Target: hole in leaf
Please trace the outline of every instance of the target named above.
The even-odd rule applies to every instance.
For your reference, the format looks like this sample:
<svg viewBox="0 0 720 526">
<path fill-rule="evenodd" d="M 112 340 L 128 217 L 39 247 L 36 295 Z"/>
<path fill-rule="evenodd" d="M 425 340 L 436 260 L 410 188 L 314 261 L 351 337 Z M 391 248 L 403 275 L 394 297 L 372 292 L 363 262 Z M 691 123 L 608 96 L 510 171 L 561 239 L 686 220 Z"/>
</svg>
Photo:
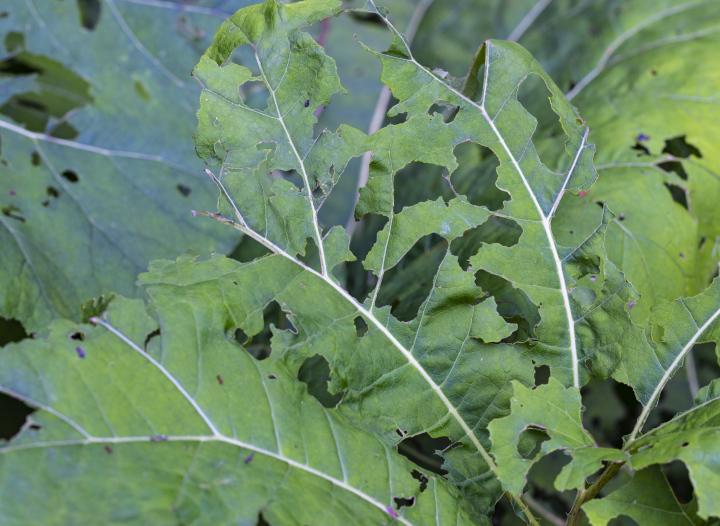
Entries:
<svg viewBox="0 0 720 526">
<path fill-rule="evenodd" d="M 670 463 L 662 465 L 662 469 L 676 497 L 681 504 L 687 504 L 692 500 L 693 492 L 693 488 L 686 465 L 678 459 Z"/>
<path fill-rule="evenodd" d="M 38 76 L 35 90 L 13 95 L 0 107 L 0 111 L 30 131 L 49 134 L 55 137 L 73 140 L 78 134 L 77 130 L 66 121 L 65 117 L 75 110 L 91 102 L 90 83 L 62 64 L 43 55 L 36 55 L 24 51 L 24 36 L 19 33 L 15 35 L 9 33 L 4 43 L 12 48 L 10 57 L 0 61 L 0 72 L 3 76 L 20 77 L 34 74 Z"/>
<path fill-rule="evenodd" d="M 687 190 L 677 185 L 669 183 L 665 183 L 665 186 L 669 191 L 674 201 L 682 206 L 687 210 L 688 208 L 687 194 Z"/>
<path fill-rule="evenodd" d="M 273 380 L 277 380 L 277 376 L 273 374 L 269 374 L 271 375 L 268 375 L 268 378 Z"/>
<path fill-rule="evenodd" d="M 68 337 L 72 340 L 80 341 L 84 341 L 85 339 L 85 334 L 82 332 L 78 331 L 78 332 L 73 333 Z"/>
<path fill-rule="evenodd" d="M 259 360 L 263 360 L 270 356 L 271 350 L 272 326 L 284 330 L 289 330 L 296 333 L 298 332 L 287 318 L 286 314 L 280 307 L 277 301 L 273 300 L 263 309 L 264 327 L 260 333 L 249 337 L 240 329 L 235 330 L 235 338 L 245 349 L 250 355 Z M 245 341 L 241 341 L 244 337 Z"/>
<path fill-rule="evenodd" d="M 437 474 L 444 475 L 448 472 L 442 468 L 444 459 L 435 451 L 444 451 L 452 445 L 452 441 L 447 436 L 433 438 L 426 432 L 421 434 L 409 437 L 405 437 L 398 445 L 398 452 L 422 468 Z"/>
<path fill-rule="evenodd" d="M 373 214 L 369 214 L 359 221 L 351 240 L 350 248 L 352 253 L 356 255 L 357 260 L 346 264 L 346 280 L 348 292 L 356 299 L 362 303 L 365 299 L 368 293 L 374 286 L 376 282 L 375 276 L 363 267 L 362 261 L 366 259 L 367 255 L 376 241 L 378 232 L 386 225 L 389 218 Z"/>
<path fill-rule="evenodd" d="M 264 519 L 262 512 L 261 511 L 258 515 L 256 526 L 271 526 L 271 524 Z"/>
<path fill-rule="evenodd" d="M 484 206 L 492 211 L 503 209 L 504 201 L 510 201 L 510 195 L 496 186 L 499 161 L 493 152 L 488 148 L 472 142 L 465 142 L 457 145 L 453 152 L 458 162 L 458 168 L 451 174 L 450 179 L 452 186 L 458 194 L 466 196 L 470 203 L 477 206 Z M 454 192 L 450 194 L 444 194 L 447 200 L 454 196 Z"/>
<path fill-rule="evenodd" d="M 190 186 L 182 183 L 180 183 L 176 185 L 176 187 L 179 192 L 183 197 L 187 197 L 191 194 L 192 190 Z"/>
<path fill-rule="evenodd" d="M 143 349 L 144 347 L 145 352 L 148 353 L 148 347 L 152 340 L 157 337 L 161 335 L 161 330 L 158 328 L 148 334 L 145 339 Z"/>
<path fill-rule="evenodd" d="M 638 157 L 643 156 L 647 156 L 651 155 L 650 150 L 639 142 L 636 142 L 634 146 L 631 147 L 631 149 L 639 152 L 637 155 Z"/>
<path fill-rule="evenodd" d="M 47 191 L 47 195 L 54 198 L 58 198 L 60 194 L 59 195 L 59 190 L 52 186 L 48 186 L 46 190 Z"/>
<path fill-rule="evenodd" d="M 250 70 L 253 77 L 261 77 L 260 70 L 258 66 L 255 54 L 255 48 L 249 44 L 243 44 L 234 49 L 230 57 L 229 61 L 240 65 Z M 264 83 L 260 83 L 263 87 L 264 87 Z"/>
<path fill-rule="evenodd" d="M 538 74 L 531 74 L 519 85 L 517 98 L 525 108 L 537 121 L 536 129 L 533 133 L 533 144 L 540 160 L 548 169 L 555 171 L 565 170 L 569 167 L 572 161 L 565 150 L 566 136 L 559 121 L 559 117 L 552 109 L 550 102 L 551 93 L 544 80 Z"/>
<path fill-rule="evenodd" d="M 458 107 L 447 103 L 448 102 L 440 101 L 431 106 L 428 112 L 431 116 L 437 114 L 441 117 L 446 124 L 453 122 L 458 112 Z"/>
<path fill-rule="evenodd" d="M 401 321 L 410 321 L 416 317 L 421 305 L 431 292 L 433 281 L 447 248 L 447 241 L 435 234 L 431 234 L 420 239 L 396 265 L 385 273 L 377 301 L 379 307 L 390 305 L 392 314 Z"/>
<path fill-rule="evenodd" d="M 542 443 L 550 439 L 547 433 L 544 429 L 533 427 L 528 427 L 519 434 L 516 450 L 521 457 L 528 460 L 533 460 L 541 450 Z"/>
<path fill-rule="evenodd" d="M 411 473 L 412 477 L 419 481 L 419 488 L 421 493 L 424 492 L 427 487 L 427 484 L 430 478 L 425 474 L 414 468 Z"/>
<path fill-rule="evenodd" d="M 8 217 L 19 221 L 23 223 L 27 220 L 22 214 L 22 210 L 14 205 L 10 205 L 3 207 L 0 211 L 4 215 Z"/>
<path fill-rule="evenodd" d="M 485 223 L 484 223 L 472 229 L 468 230 L 460 237 L 452 241 L 451 246 L 451 253 L 458 256 L 460 266 L 464 269 L 468 269 L 468 262 L 469 258 L 477 253 L 481 243 L 496 243 L 508 247 L 513 246 L 517 244 L 522 234 L 522 228 L 516 221 L 492 215 Z"/>
<path fill-rule="evenodd" d="M 34 166 L 39 166 L 41 163 L 41 158 L 38 152 L 34 151 L 31 154 L 31 164 Z"/>
<path fill-rule="evenodd" d="M 415 498 L 416 497 L 412 496 L 409 498 L 395 497 L 394 499 L 396 507 L 398 510 L 404 507 L 410 507 L 414 505 L 415 503 Z"/>
<path fill-rule="evenodd" d="M 80 180 L 76 172 L 72 170 L 66 170 L 61 173 L 61 174 L 63 178 L 64 178 L 71 183 L 76 183 Z"/>
<path fill-rule="evenodd" d="M 669 162 L 661 163 L 656 166 L 667 172 L 673 172 L 677 174 L 680 178 L 684 180 L 688 180 L 688 175 L 684 169 L 683 164 L 679 161 L 671 161 Z"/>
<path fill-rule="evenodd" d="M 34 412 L 34 409 L 17 399 L 0 392 L 0 414 L 3 416 L 0 419 L 0 439 L 9 440 L 19 432 L 27 420 L 28 416 Z"/>
<path fill-rule="evenodd" d="M 692 155 L 698 158 L 702 158 L 702 155 L 700 151 L 697 147 L 686 141 L 686 135 L 671 138 L 666 140 L 662 153 L 667 153 L 676 157 L 684 158 L 688 158 Z"/>
<path fill-rule="evenodd" d="M 80 24 L 86 29 L 93 31 L 99 21 L 101 13 L 101 5 L 100 0 L 77 0 L 78 9 L 80 14 Z"/>
<path fill-rule="evenodd" d="M 546 365 L 541 365 L 539 366 L 535 365 L 534 380 L 535 386 L 544 385 L 548 384 L 550 376 L 550 367 Z"/>
<path fill-rule="evenodd" d="M 400 213 L 403 209 L 425 201 L 435 201 L 441 196 L 447 201 L 452 197 L 448 183 L 443 177 L 443 173 L 446 169 L 438 166 L 419 162 L 411 162 L 397 172 L 394 177 L 395 189 L 394 213 Z"/>
<path fill-rule="evenodd" d="M 238 244 L 234 248 L 228 257 L 242 263 L 248 263 L 266 255 L 270 254 L 269 249 L 254 239 L 249 236 L 243 236 Z"/>
<path fill-rule="evenodd" d="M 517 324 L 518 328 L 513 334 L 503 341 L 507 343 L 522 341 L 535 337 L 535 328 L 540 322 L 539 308 L 532 302 L 522 290 L 514 288 L 510 282 L 503 278 L 489 273 L 483 270 L 476 272 L 475 283 L 496 300 L 498 313 L 508 322 Z"/>
<path fill-rule="evenodd" d="M 316 354 L 306 359 L 301 366 L 298 373 L 298 379 L 307 385 L 308 393 L 311 395 L 326 408 L 335 408 L 340 402 L 345 394 L 344 392 L 332 394 L 329 392 L 328 385 L 330 378 L 330 368 L 326 359 L 320 355 Z"/>
<path fill-rule="evenodd" d="M 314 238 L 308 238 L 306 246 L 305 255 L 298 255 L 298 259 L 311 268 L 319 272 L 321 271 L 321 265 L 320 260 L 319 251 L 315 242 Z"/>
<path fill-rule="evenodd" d="M 16 319 L 0 317 L 0 347 L 2 347 L 9 343 L 18 342 L 29 337 L 22 323 Z"/>
<path fill-rule="evenodd" d="M 354 324 L 356 328 L 356 333 L 358 337 L 363 337 L 368 330 L 368 324 L 362 316 L 357 316 L 354 320 Z"/>
</svg>

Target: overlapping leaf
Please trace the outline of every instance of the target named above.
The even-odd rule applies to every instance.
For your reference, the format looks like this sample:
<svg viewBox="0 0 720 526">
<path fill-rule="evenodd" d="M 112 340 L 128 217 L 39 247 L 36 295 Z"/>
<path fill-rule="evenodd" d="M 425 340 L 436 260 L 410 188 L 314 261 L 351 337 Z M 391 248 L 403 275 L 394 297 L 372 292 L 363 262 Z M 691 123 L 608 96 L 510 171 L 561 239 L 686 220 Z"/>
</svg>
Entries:
<svg viewBox="0 0 720 526">
<path fill-rule="evenodd" d="M 180 289 L 158 284 L 150 288 L 159 325 L 149 318 L 141 300 L 114 299 L 108 312 L 93 325 L 79 325 L 63 320 L 55 322 L 48 340 L 29 340 L 4 348 L 0 354 L 0 389 L 37 408 L 18 437 L 0 446 L 0 521 L 8 526 L 33 523 L 174 524 L 255 524 L 260 513 L 273 524 L 397 523 L 402 524 L 470 524 L 470 518 L 453 489 L 440 479 L 420 476 L 426 487 L 410 473 L 414 466 L 372 435 L 347 425 L 340 416 L 322 407 L 274 356 L 259 362 L 229 337 L 238 321 L 219 296 L 211 301 L 197 285 Z M 397 497 L 411 504 L 398 509 Z M 217 261 L 213 264 L 226 267 L 233 263 Z"/>
<path fill-rule="evenodd" d="M 208 206 L 213 202 L 212 187 L 201 175 L 202 165 L 192 154 L 191 141 L 197 88 L 187 75 L 220 20 L 226 16 L 222 11 L 167 2 L 100 2 L 99 18 L 83 21 L 80 9 L 91 2 L 9 1 L 0 8 L 0 39 L 4 44 L 0 77 L 0 138 L 1 178 L 0 213 L 0 315 L 20 319 L 29 331 L 45 331 L 54 315 L 79 320 L 79 302 L 112 290 L 130 296 L 140 293 L 133 283 L 150 259 L 172 256 L 191 247 L 197 250 L 229 250 L 235 237 L 224 231 L 192 220 L 190 201 Z"/>
<path fill-rule="evenodd" d="M 291 318 L 298 332 L 273 339 L 273 352 L 284 353 L 295 368 L 317 352 L 329 360 L 335 391 L 347 391 L 339 410 L 396 443 L 397 433 L 446 435 L 459 444 L 445 454 L 452 479 L 468 489 L 482 512 L 489 512 L 499 494 L 486 428 L 488 421 L 507 412 L 510 380 L 532 383 L 532 360 L 549 364 L 564 383 L 579 385 L 589 377 L 583 362 L 591 357 L 603 377 L 614 367 L 622 334 L 632 327 L 626 312 L 635 293 L 613 266 L 599 291 L 576 285 L 576 278 L 605 271 L 603 237 L 611 213 L 607 211 L 595 234 L 574 247 L 556 245 L 550 223 L 565 190 L 588 189 L 595 177 L 586 126 L 552 82 L 525 51 L 511 43 L 489 42 L 480 50 L 467 80 L 436 75 L 414 61 L 403 38 L 372 3 L 363 8 L 384 18 L 395 39 L 387 52 L 374 52 L 383 63 L 383 79 L 399 102 L 390 114 L 407 113 L 407 120 L 368 137 L 348 126 L 313 137 L 314 109 L 342 91 L 332 60 L 300 27 L 340 11 L 336 1 L 318 1 L 286 5 L 270 2 L 242 10 L 225 22 L 194 73 L 203 86 L 196 141 L 198 154 L 212 165 L 220 165 L 220 173 L 212 176 L 221 191 L 219 214 L 209 214 L 258 240 L 275 254 L 234 273 L 238 288 L 218 284 L 221 276 L 211 273 L 205 286 L 222 291 L 246 319 L 240 326 L 250 336 L 262 330 L 260 311 L 275 299 Z M 516 221 L 523 231 L 517 247 L 486 246 L 470 260 L 472 271 L 464 271 L 448 248 L 417 318 L 406 325 L 375 304 L 384 276 L 422 236 L 435 233 L 450 242 L 486 221 L 492 215 L 486 208 L 470 204 L 465 196 L 419 203 L 395 213 L 393 177 L 405 164 L 418 161 L 456 169 L 454 147 L 469 140 L 490 147 L 500 160 L 498 185 L 513 197 L 497 215 Z M 348 236 L 337 226 L 325 235 L 316 215 L 350 158 L 372 150 L 369 182 L 362 190 L 355 216 L 378 214 L 389 219 L 363 264 L 377 276 L 377 286 L 364 305 L 342 289 L 331 273 L 334 266 L 349 259 Z M 566 173 L 553 173 L 540 162 L 532 142 L 535 121 L 516 100 L 517 88 L 530 74 L 542 77 L 553 95 L 552 104 L 568 134 Z M 478 303 L 484 296 L 472 276 L 480 268 L 508 278 L 540 307 L 539 342 L 522 346 L 492 345 L 516 329 L 498 317 L 493 300 Z M 266 104 L 251 108 L 238 97 L 238 85 L 261 81 L 271 92 Z M 253 70 L 225 63 L 236 48 L 251 44 L 257 63 Z M 440 114 L 427 114 L 437 100 L 458 108 L 453 121 L 446 123 Z M 319 263 L 316 269 L 302 261 L 308 238 L 318 247 Z M 269 179 L 271 170 L 296 171 L 301 189 L 286 179 Z M 370 330 L 359 339 L 352 320 L 362 317 Z M 171 268 L 175 284 L 183 284 L 184 264 Z M 599 337 L 598 321 L 603 320 L 605 336 Z"/>
</svg>

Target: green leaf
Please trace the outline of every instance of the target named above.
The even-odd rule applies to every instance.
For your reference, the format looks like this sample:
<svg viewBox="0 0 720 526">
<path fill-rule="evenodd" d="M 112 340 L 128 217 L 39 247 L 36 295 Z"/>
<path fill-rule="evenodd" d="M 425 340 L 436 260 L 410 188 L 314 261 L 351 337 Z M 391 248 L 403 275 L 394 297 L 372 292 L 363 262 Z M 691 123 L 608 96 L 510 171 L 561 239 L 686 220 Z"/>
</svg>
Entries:
<svg viewBox="0 0 720 526">
<path fill-rule="evenodd" d="M 720 338 L 720 280 L 716 279 L 705 292 L 690 298 L 682 298 L 653 308 L 646 331 L 647 344 L 653 349 L 651 353 L 626 353 L 622 365 L 615 374 L 617 379 L 632 386 L 638 399 L 643 405 L 643 409 L 629 438 L 630 442 L 637 437 L 650 412 L 655 406 L 664 387 L 682 364 L 685 357 L 696 343 L 715 342 Z"/>
<path fill-rule="evenodd" d="M 627 455 L 619 450 L 598 447 L 588 432 L 583 428 L 581 416 L 582 408 L 579 389 L 572 387 L 566 388 L 552 376 L 547 385 L 541 385 L 532 390 L 525 387 L 517 382 L 513 382 L 514 394 L 511 400 L 511 415 L 493 420 L 488 427 L 493 444 L 492 450 L 498 466 L 499 476 L 504 488 L 513 493 L 522 493 L 528 471 L 542 456 L 561 448 L 574 457 L 573 461 L 565 466 L 555 480 L 555 487 L 560 491 L 584 487 L 585 479 L 600 469 L 603 461 L 617 461 L 626 459 Z M 529 459 L 520 454 L 519 448 L 525 431 L 539 430 L 546 432 L 549 440 L 542 442 L 540 452 L 534 459 Z"/>
<path fill-rule="evenodd" d="M 269 2 L 239 11 L 222 26 L 194 73 L 203 86 L 196 139 L 197 152 L 209 165 L 220 165 L 219 174 L 209 172 L 221 192 L 219 214 L 206 214 L 251 236 L 275 254 L 233 271 L 234 288 L 213 267 L 203 266 L 205 294 L 224 294 L 244 314 L 243 331 L 251 337 L 262 329 L 261 311 L 274 299 L 288 315 L 298 331 L 273 339 L 273 351 L 285 354 L 295 372 L 307 358 L 321 353 L 331 366 L 333 392 L 347 392 L 338 410 L 391 442 L 397 442 L 397 434 L 447 436 L 458 445 L 444 454 L 450 478 L 470 491 L 479 511 L 487 514 L 499 496 L 496 465 L 489 455 L 488 422 L 508 412 L 509 380 L 532 383 L 532 361 L 549 364 L 565 384 L 578 386 L 590 376 L 583 363 L 592 357 L 596 375 L 610 375 L 618 359 L 623 334 L 634 327 L 628 318 L 628 303 L 637 296 L 616 268 L 606 265 L 602 239 L 612 215 L 608 210 L 592 236 L 570 247 L 556 244 L 550 222 L 565 191 L 587 190 L 596 177 L 584 122 L 530 55 L 517 45 L 492 40 L 481 48 L 466 80 L 430 72 L 414 60 L 403 37 L 371 2 L 364 9 L 381 17 L 393 33 L 393 42 L 387 52 L 370 51 L 383 62 L 383 79 L 399 102 L 389 114 L 407 113 L 407 120 L 367 136 L 347 125 L 313 138 L 314 110 L 342 91 L 334 62 L 300 27 L 340 11 L 337 2 L 319 0 L 287 5 Z M 385 276 L 424 235 L 438 234 L 450 243 L 492 216 L 489 209 L 471 204 L 464 195 L 413 204 L 396 213 L 394 179 L 397 170 L 414 161 L 456 169 L 455 146 L 470 141 L 490 147 L 500 160 L 498 185 L 513 197 L 497 215 L 519 224 L 523 232 L 516 247 L 483 246 L 466 272 L 448 248 L 416 319 L 402 324 L 376 302 Z M 374 214 L 389 218 L 363 263 L 378 279 L 375 288 L 365 300 L 353 298 L 335 279 L 327 253 L 347 253 L 348 239 L 324 234 L 317 213 L 350 160 L 372 150 L 369 181 L 361 191 L 355 217 Z M 568 135 L 565 173 L 553 173 L 540 162 L 532 141 L 535 121 L 516 100 L 518 87 L 530 75 L 540 76 L 552 93 L 551 103 Z M 540 308 L 539 341 L 516 346 L 488 344 L 507 337 L 517 328 L 498 317 L 493 303 L 484 304 L 482 291 L 473 281 L 479 268 L 507 278 Z M 184 285 L 187 262 L 154 268 L 144 282 Z M 238 95 L 238 84 L 261 82 L 270 93 L 266 103 L 251 108 Z M 250 44 L 258 62 L 250 69 L 225 63 L 235 49 Z M 427 114 L 437 100 L 458 108 L 455 118 L 447 124 L 440 114 Z M 599 293 L 575 281 L 589 273 L 604 274 L 609 272 Z M 295 172 L 300 187 L 282 177 L 273 181 L 266 176 L 272 171 Z M 318 249 L 318 266 L 304 259 L 308 237 Z M 358 339 L 353 320 L 360 317 L 368 324 L 369 331 Z M 600 335 L 599 324 L 613 328 Z"/>
<path fill-rule="evenodd" d="M 717 381 L 699 394 L 699 398 L 693 408 L 676 416 L 668 422 L 651 431 L 634 442 L 628 444 L 628 449 L 632 456 L 630 462 L 633 468 L 639 470 L 651 465 L 668 463 L 674 460 L 680 460 L 686 463 L 698 502 L 697 514 L 704 518 L 720 515 L 720 508 L 716 496 L 720 487 L 720 443 L 718 437 L 720 433 L 720 400 L 715 392 Z"/>
<path fill-rule="evenodd" d="M 600 168 L 614 172 L 622 167 L 639 175 L 648 173 L 673 185 L 680 194 L 687 190 L 686 200 L 690 212 L 698 221 L 692 245 L 682 248 L 670 245 L 660 229 L 650 238 L 668 250 L 661 261 L 665 268 L 651 269 L 656 286 L 674 275 L 675 286 L 686 288 L 682 295 L 697 294 L 706 287 L 717 269 L 718 259 L 717 242 L 720 237 L 720 217 L 715 197 L 720 191 L 720 150 L 714 137 L 720 111 L 717 95 L 718 71 L 702 66 L 712 59 L 720 41 L 720 6 L 713 2 L 680 0 L 666 3 L 661 10 L 644 2 L 630 2 L 623 6 L 619 19 L 613 21 L 613 39 L 606 49 L 583 78 L 578 78 L 568 97 L 582 108 L 600 152 L 596 161 Z M 669 215 L 676 215 L 672 208 L 640 195 L 637 205 L 617 209 L 632 219 L 655 205 Z M 654 295 L 649 286 L 642 284 L 645 272 L 634 262 L 623 270 L 644 296 Z M 681 228 L 672 236 L 676 239 L 691 233 Z M 643 228 L 636 230 L 627 226 L 634 236 L 643 237 Z M 643 250 L 646 261 L 654 259 L 653 251 Z M 595 199 L 603 199 L 602 194 L 591 194 Z M 624 242 L 632 242 L 627 233 Z"/>
<path fill-rule="evenodd" d="M 582 506 L 593 526 L 606 526 L 613 518 L 624 515 L 633 519 L 639 524 L 659 524 L 671 526 L 685 526 L 706 524 L 696 515 L 697 503 L 693 501 L 686 505 L 680 504 L 674 494 L 664 474 L 660 468 L 655 467 L 636 472 L 629 483 L 604 498 L 591 501 Z"/>
<path fill-rule="evenodd" d="M 191 206 L 208 207 L 215 199 L 212 186 L 202 175 L 202 164 L 193 156 L 190 140 L 198 91 L 188 73 L 224 13 L 220 10 L 163 3 L 137 3 L 113 0 L 100 3 L 100 13 L 92 31 L 81 25 L 80 2 L 28 2 L 13 0 L 4 2 L 0 38 L 12 53 L 0 65 L 4 72 L 21 71 L 0 82 L 0 99 L 8 100 L 0 108 L 0 174 L 3 190 L 0 200 L 0 269 L 0 315 L 19 319 L 29 332 L 46 332 L 52 317 L 80 320 L 79 302 L 113 291 L 129 296 L 143 293 L 133 283 L 150 259 L 173 256 L 187 249 L 229 251 L 237 236 L 191 217 Z M 31 116 L 26 108 L 36 108 Z"/>
<path fill-rule="evenodd" d="M 94 325 L 79 325 L 65 320 L 55 321 L 49 339 L 25 340 L 0 351 L 0 389 L 37 409 L 21 432 L 9 443 L 0 444 L 0 491 L 4 504 L 0 513 L 2 524 L 52 523 L 195 524 L 255 524 L 259 513 L 272 524 L 334 524 L 355 522 L 373 524 L 395 520 L 401 524 L 472 523 L 454 489 L 438 477 L 429 478 L 424 493 L 411 473 L 413 465 L 373 436 L 348 425 L 340 415 L 322 407 L 274 356 L 259 362 L 229 337 L 238 319 L 222 304 L 197 295 L 193 286 L 156 298 L 153 308 L 159 318 L 159 325 L 146 315 L 143 301 L 116 298 L 103 318 L 93 318 Z M 413 505 L 397 509 L 395 498 L 411 499 Z M 69 334 L 82 332 L 82 342 L 68 338 Z M 38 366 L 45 371 L 40 379 L 36 373 Z M 161 335 L 152 339 L 156 327 Z"/>
</svg>

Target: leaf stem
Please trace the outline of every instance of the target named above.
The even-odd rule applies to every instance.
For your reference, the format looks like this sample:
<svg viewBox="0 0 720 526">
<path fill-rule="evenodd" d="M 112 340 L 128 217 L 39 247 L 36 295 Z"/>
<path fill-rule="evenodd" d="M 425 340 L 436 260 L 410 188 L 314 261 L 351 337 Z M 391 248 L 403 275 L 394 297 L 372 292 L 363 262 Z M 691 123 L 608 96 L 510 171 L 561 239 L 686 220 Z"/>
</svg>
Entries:
<svg viewBox="0 0 720 526">
<path fill-rule="evenodd" d="M 546 520 L 556 526 L 565 526 L 565 521 L 556 515 L 542 504 L 538 501 L 528 494 L 524 494 L 522 498 L 527 504 L 529 508 L 531 508 Z"/>
<path fill-rule="evenodd" d="M 585 491 L 580 490 L 569 514 L 566 524 L 568 526 L 575 526 L 579 525 L 584 514 L 583 510 L 581 509 L 582 505 L 596 497 L 600 491 L 614 476 L 625 463 L 625 460 L 621 461 L 610 463 L 605 470 L 591 486 Z"/>
</svg>

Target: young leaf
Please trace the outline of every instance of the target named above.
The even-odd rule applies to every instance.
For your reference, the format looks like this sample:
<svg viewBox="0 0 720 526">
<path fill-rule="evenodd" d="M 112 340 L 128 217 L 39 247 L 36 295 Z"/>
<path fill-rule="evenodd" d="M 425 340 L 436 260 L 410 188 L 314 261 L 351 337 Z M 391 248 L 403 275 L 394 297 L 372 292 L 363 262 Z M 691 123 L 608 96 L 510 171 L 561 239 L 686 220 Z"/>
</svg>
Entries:
<svg viewBox="0 0 720 526">
<path fill-rule="evenodd" d="M 237 321 L 221 302 L 209 301 L 189 287 L 154 302 L 160 326 L 147 316 L 142 301 L 116 298 L 103 318 L 93 318 L 94 325 L 79 325 L 63 320 L 55 322 L 48 340 L 25 340 L 0 351 L 0 390 L 37 408 L 17 438 L 0 445 L 0 521 L 4 524 L 69 522 L 92 523 L 174 524 L 179 522 L 198 524 L 254 523 L 260 513 L 272 524 L 388 523 L 394 519 L 400 524 L 472 524 L 450 485 L 435 477 L 428 478 L 424 493 L 411 473 L 413 465 L 370 434 L 350 426 L 341 417 L 318 404 L 274 356 L 259 362 L 226 335 Z M 397 509 L 396 498 L 409 500 L 414 504 Z M 80 343 L 67 337 L 79 331 L 85 336 Z M 150 336 L 159 328 L 159 344 Z M 44 374 L 39 378 L 36 372 L 41 365 Z"/>
<path fill-rule="evenodd" d="M 111 290 L 129 296 L 142 293 L 134 284 L 137 274 L 145 269 L 149 260 L 174 255 L 191 247 L 203 251 L 228 251 L 238 237 L 192 220 L 190 202 L 209 207 L 214 201 L 212 185 L 201 175 L 202 165 L 187 146 L 194 124 L 193 109 L 198 90 L 187 74 L 199 55 L 196 47 L 226 15 L 218 10 L 164 3 L 98 2 L 100 12 L 91 29 L 81 25 L 81 2 L 28 2 L 12 0 L 3 3 L 0 36 L 9 51 L 0 61 L 2 76 L 17 74 L 2 83 L 7 100 L 0 109 L 0 177 L 3 187 L 0 199 L 0 315 L 21 320 L 28 332 L 45 332 L 54 316 L 79 320 L 79 303 Z M 193 36 L 182 32 L 194 27 Z"/>
<path fill-rule="evenodd" d="M 716 497 L 720 488 L 720 441 L 717 437 L 720 433 L 720 400 L 716 391 L 717 381 L 704 389 L 692 409 L 677 416 L 628 445 L 628 450 L 632 455 L 630 462 L 633 468 L 639 470 L 651 465 L 668 463 L 677 460 L 683 461 L 687 466 L 698 500 L 698 515 L 704 518 L 720 515 L 720 507 Z"/>
<path fill-rule="evenodd" d="M 451 478 L 471 491 L 479 510 L 488 513 L 499 495 L 495 465 L 488 453 L 487 422 L 507 412 L 508 380 L 531 383 L 532 360 L 549 363 L 565 384 L 578 386 L 590 376 L 582 363 L 593 357 L 597 375 L 608 376 L 619 357 L 619 341 L 629 328 L 628 303 L 637 296 L 615 268 L 599 294 L 576 284 L 576 278 L 604 271 L 603 236 L 612 214 L 607 210 L 595 233 L 577 246 L 561 247 L 553 239 L 551 220 L 566 189 L 588 189 L 595 179 L 587 127 L 548 77 L 519 45 L 490 41 L 481 47 L 466 79 L 433 74 L 414 60 L 403 37 L 371 2 L 363 9 L 383 18 L 395 38 L 387 52 L 374 52 L 384 64 L 382 78 L 399 101 L 390 114 L 408 113 L 407 121 L 368 136 L 344 125 L 334 134 L 324 131 L 314 140 L 312 109 L 342 90 L 332 60 L 299 27 L 339 11 L 337 2 L 317 1 L 286 5 L 270 2 L 240 10 L 222 26 L 194 73 L 203 86 L 196 141 L 198 154 L 211 165 L 222 165 L 218 176 L 209 172 L 221 191 L 219 214 L 207 214 L 253 237 L 275 254 L 234 273 L 241 289 L 211 283 L 219 278 L 210 271 L 206 287 L 232 291 L 233 301 L 247 316 L 243 329 L 250 336 L 260 331 L 259 312 L 274 299 L 296 320 L 297 335 L 285 335 L 273 345 L 298 367 L 302 360 L 320 352 L 330 363 L 336 391 L 348 390 L 340 408 L 387 439 L 397 440 L 395 432 L 449 437 L 460 444 L 445 454 Z M 405 325 L 376 303 L 384 276 L 421 237 L 435 232 L 450 242 L 489 219 L 489 210 L 470 204 L 465 196 L 418 203 L 395 214 L 393 176 L 406 164 L 418 161 L 456 169 L 454 148 L 467 140 L 490 147 L 500 160 L 498 185 L 513 197 L 498 215 L 518 223 L 523 232 L 518 245 L 506 251 L 492 244 L 471 259 L 472 270 L 465 272 L 448 250 L 417 318 Z M 350 158 L 372 150 L 369 183 L 362 189 L 355 215 L 378 214 L 390 219 L 363 264 L 378 277 L 375 289 L 363 304 L 341 288 L 331 271 L 344 258 L 332 259 L 327 254 L 348 254 L 347 236 L 338 227 L 324 235 L 316 215 Z M 486 345 L 514 331 L 497 316 L 492 304 L 476 309 L 482 291 L 474 284 L 474 274 L 480 267 L 508 278 L 542 308 L 537 342 L 518 347 Z M 516 100 L 518 86 L 531 74 L 541 76 L 553 95 L 552 104 L 567 132 L 568 171 L 554 174 L 540 162 L 532 142 L 535 121 Z M 238 84 L 260 81 L 270 92 L 265 109 L 249 108 L 238 96 Z M 254 50 L 257 73 L 226 62 L 233 50 L 249 43 Z M 436 100 L 459 108 L 451 124 L 428 112 Z M 300 189 L 286 179 L 269 180 L 267 170 L 294 170 L 302 181 Z M 318 249 L 318 269 L 301 261 L 309 237 Z M 371 330 L 358 342 L 352 318 L 362 317 Z M 180 285 L 183 268 L 171 269 Z M 613 329 L 600 336 L 599 322 Z"/>
<path fill-rule="evenodd" d="M 648 345 L 652 348 L 652 352 L 640 352 L 626 353 L 621 366 L 615 374 L 617 379 L 632 386 L 638 399 L 644 406 L 628 441 L 634 440 L 640 432 L 650 412 L 655 406 L 664 387 L 682 364 L 685 357 L 696 343 L 715 342 L 720 338 L 720 280 L 716 279 L 705 292 L 690 298 L 683 298 L 653 308 L 646 332 Z"/>
<path fill-rule="evenodd" d="M 604 498 L 588 502 L 582 507 L 593 526 L 606 526 L 613 518 L 623 515 L 630 517 L 638 524 L 659 524 L 670 526 L 685 526 L 706 524 L 696 515 L 697 505 L 695 501 L 684 505 L 678 501 L 663 472 L 658 466 L 637 471 L 629 483 Z"/>
<path fill-rule="evenodd" d="M 513 381 L 514 395 L 511 401 L 511 415 L 493 420 L 489 426 L 493 447 L 492 451 L 497 461 L 499 476 L 504 488 L 514 493 L 521 493 L 525 485 L 527 472 L 542 456 L 559 449 L 574 457 L 572 462 L 564 466 L 554 483 L 559 492 L 568 489 L 584 489 L 585 479 L 600 469 L 603 461 L 618 461 L 627 459 L 627 454 L 618 450 L 598 447 L 583 426 L 581 416 L 582 409 L 579 389 L 572 387 L 566 388 L 552 376 L 547 385 L 541 385 L 532 390 Z M 542 442 L 540 453 L 533 459 L 524 458 L 520 453 L 520 443 L 523 432 L 529 430 L 540 430 L 546 433 L 550 440 Z"/>
</svg>

